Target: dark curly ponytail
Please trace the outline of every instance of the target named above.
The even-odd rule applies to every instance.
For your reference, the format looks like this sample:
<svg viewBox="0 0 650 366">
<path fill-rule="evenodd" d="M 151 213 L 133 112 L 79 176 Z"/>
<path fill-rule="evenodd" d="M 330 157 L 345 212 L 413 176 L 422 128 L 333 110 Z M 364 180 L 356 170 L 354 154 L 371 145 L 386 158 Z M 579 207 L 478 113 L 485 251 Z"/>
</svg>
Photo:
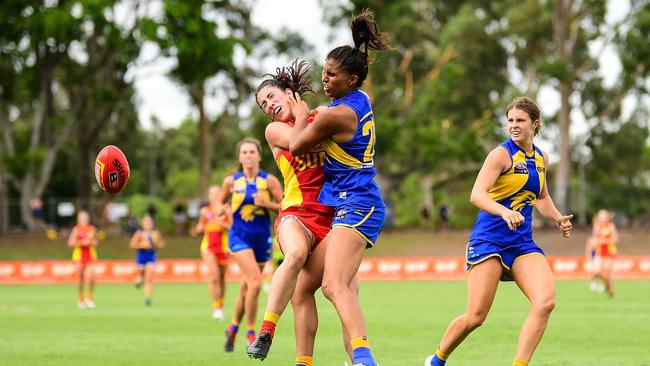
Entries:
<svg viewBox="0 0 650 366">
<path fill-rule="evenodd" d="M 377 23 L 373 19 L 374 14 L 368 9 L 364 9 L 362 13 L 353 18 L 351 27 L 353 39 L 355 46 L 353 47 L 347 45 L 338 47 L 330 51 L 326 58 L 339 61 L 342 68 L 350 74 L 358 76 L 358 81 L 356 87 L 360 87 L 367 77 L 368 71 L 368 50 L 383 51 L 390 50 L 390 46 L 385 38 L 385 34 L 380 33 Z"/>
<path fill-rule="evenodd" d="M 262 88 L 268 86 L 274 86 L 284 91 L 286 89 L 290 89 L 301 96 L 306 93 L 315 93 L 311 86 L 310 73 L 310 69 L 307 62 L 303 60 L 296 59 L 290 66 L 280 68 L 278 67 L 275 74 L 265 74 L 264 77 L 268 77 L 260 83 L 255 93 L 259 93 Z"/>
</svg>

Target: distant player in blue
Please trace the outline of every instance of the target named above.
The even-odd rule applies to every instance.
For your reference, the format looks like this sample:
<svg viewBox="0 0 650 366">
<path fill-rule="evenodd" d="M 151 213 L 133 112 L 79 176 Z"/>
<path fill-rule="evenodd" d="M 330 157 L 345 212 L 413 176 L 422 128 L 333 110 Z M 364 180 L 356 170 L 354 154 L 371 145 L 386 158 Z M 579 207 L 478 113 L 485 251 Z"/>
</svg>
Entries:
<svg viewBox="0 0 650 366">
<path fill-rule="evenodd" d="M 309 108 L 297 93 L 289 100 L 296 119 L 290 141 L 290 151 L 295 156 L 305 153 L 320 143 L 325 151 L 325 183 L 319 196 L 319 202 L 336 208 L 325 259 L 322 287 L 323 294 L 334 304 L 343 325 L 350 335 L 353 352 L 353 365 L 376 366 L 367 337 L 363 313 L 357 297 L 350 284 L 358 270 L 365 249 L 373 246 L 381 230 L 384 219 L 384 204 L 374 178 L 376 171 L 373 165 L 374 150 L 376 138 L 374 117 L 369 98 L 360 88 L 368 73 L 368 50 L 384 51 L 390 49 L 368 10 L 353 19 L 351 27 L 355 46 L 343 46 L 333 49 L 327 56 L 322 75 L 325 94 L 334 100 L 327 109 L 322 110 L 311 124 L 307 125 Z"/>
<path fill-rule="evenodd" d="M 271 256 L 272 245 L 271 226 L 269 210 L 278 210 L 282 199 L 282 188 L 278 179 L 272 175 L 260 170 L 261 154 L 261 145 L 256 139 L 246 138 L 238 143 L 237 148 L 240 166 L 240 171 L 225 178 L 218 200 L 222 207 L 230 196 L 233 222 L 229 232 L 229 248 L 243 275 L 243 279 L 233 316 L 233 320 L 226 330 L 225 351 L 233 352 L 235 339 L 244 312 L 247 320 L 247 337 L 249 345 L 255 340 L 256 317 L 258 305 L 258 298 L 262 280 L 262 269 Z M 216 212 L 217 216 L 224 213 Z"/>
<path fill-rule="evenodd" d="M 154 228 L 154 222 L 152 216 L 145 215 L 141 223 L 142 228 L 134 233 L 130 242 L 130 248 L 136 250 L 136 265 L 138 269 L 138 276 L 136 280 L 136 287 L 140 287 L 144 282 L 145 286 L 145 305 L 151 305 L 153 292 L 154 266 L 157 260 L 156 252 L 156 248 L 164 248 L 165 242 L 160 232 Z"/>
<path fill-rule="evenodd" d="M 533 141 L 541 126 L 540 109 L 534 101 L 526 97 L 518 97 L 506 107 L 507 127 L 510 138 L 489 153 L 479 173 L 471 193 L 471 202 L 480 209 L 467 249 L 466 256 L 468 275 L 468 302 L 466 312 L 452 321 L 445 333 L 435 354 L 426 359 L 425 366 L 443 366 L 451 353 L 470 333 L 484 322 L 495 297 L 499 280 L 514 280 L 531 303 L 531 309 L 520 333 L 519 342 L 513 366 L 527 366 L 544 332 L 551 312 L 555 306 L 553 274 L 542 250 L 532 239 L 532 212 L 535 205 L 541 214 L 555 222 L 564 237 L 569 237 L 572 228 L 571 219 L 573 215 L 563 216 L 556 208 L 548 192 L 546 181 L 546 171 L 548 164 L 548 155 L 535 146 Z"/>
</svg>

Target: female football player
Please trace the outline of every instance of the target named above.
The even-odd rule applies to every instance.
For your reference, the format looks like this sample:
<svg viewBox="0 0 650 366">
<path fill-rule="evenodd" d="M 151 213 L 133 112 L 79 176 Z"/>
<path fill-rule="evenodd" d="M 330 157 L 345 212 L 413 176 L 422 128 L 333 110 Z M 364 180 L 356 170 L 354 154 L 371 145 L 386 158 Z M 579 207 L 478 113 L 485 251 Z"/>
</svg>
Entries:
<svg viewBox="0 0 650 366">
<path fill-rule="evenodd" d="M 77 268 L 78 274 L 77 290 L 78 294 L 78 308 L 96 308 L 93 297 L 94 285 L 94 270 L 93 265 L 97 260 L 97 256 L 96 247 L 98 243 L 96 236 L 96 228 L 90 222 L 89 216 L 88 212 L 83 210 L 78 213 L 76 226 L 72 230 L 67 245 L 73 249 L 72 259 Z M 84 297 L 84 283 L 86 286 L 87 292 Z"/>
<path fill-rule="evenodd" d="M 337 47 L 328 53 L 322 73 L 322 78 L 325 94 L 333 100 L 329 106 L 316 115 L 313 123 L 306 123 L 311 111 L 297 93 L 290 96 L 290 105 L 296 120 L 289 143 L 291 155 L 297 156 L 307 153 L 319 144 L 323 147 L 326 157 L 324 167 L 326 180 L 318 199 L 321 203 L 334 207 L 334 215 L 325 260 L 322 287 L 323 293 L 334 305 L 344 327 L 352 338 L 353 364 L 376 366 L 375 361 L 371 353 L 362 309 L 351 283 L 359 268 L 365 249 L 374 245 L 383 225 L 385 206 L 374 178 L 376 171 L 373 165 L 374 148 L 376 139 L 374 117 L 369 98 L 360 88 L 368 74 L 368 50 L 384 51 L 389 49 L 388 44 L 380 33 L 370 11 L 366 10 L 354 18 L 351 25 L 354 47 L 346 46 Z"/>
<path fill-rule="evenodd" d="M 230 198 L 233 221 L 229 234 L 229 248 L 243 275 L 243 280 L 238 299 L 239 307 L 243 302 L 247 323 L 247 337 L 249 345 L 255 340 L 255 325 L 259 293 L 262 281 L 262 270 L 265 264 L 270 259 L 272 244 L 270 218 L 270 210 L 278 210 L 282 199 L 282 189 L 280 183 L 276 177 L 266 172 L 260 170 L 261 154 L 261 146 L 258 140 L 246 138 L 238 143 L 237 150 L 240 165 L 240 171 L 225 178 L 217 201 L 223 208 L 216 213 L 220 215 L 224 214 L 223 204 Z M 242 314 L 236 309 L 232 322 L 226 330 L 226 351 L 232 351 L 234 347 L 234 342 L 239 326 Z"/>
<path fill-rule="evenodd" d="M 572 229 L 571 215 L 562 215 L 557 209 L 548 193 L 546 182 L 546 173 L 549 157 L 533 143 L 542 123 L 539 106 L 528 97 L 520 97 L 513 100 L 506 108 L 508 139 L 489 153 L 478 175 L 471 193 L 470 202 L 480 209 L 467 249 L 466 256 L 468 275 L 468 302 L 466 312 L 452 321 L 442 338 L 437 351 L 425 361 L 425 365 L 439 366 L 444 365 L 449 355 L 470 333 L 484 322 L 491 306 L 500 280 L 514 280 L 531 303 L 531 309 L 521 331 L 514 366 L 523 366 L 527 365 L 542 337 L 551 312 L 555 306 L 553 274 L 542 250 L 532 239 L 532 212 L 535 205 L 541 214 L 553 220 L 564 237 L 569 237 Z"/>
<path fill-rule="evenodd" d="M 144 283 L 145 287 L 145 305 L 150 306 L 152 303 L 154 272 L 154 267 L 157 260 L 156 252 L 156 248 L 164 248 L 165 242 L 160 232 L 154 228 L 154 222 L 152 216 L 145 215 L 141 222 L 141 229 L 135 232 L 130 241 L 129 248 L 136 250 L 136 265 L 138 269 L 137 275 L 136 284 L 140 284 Z"/>
<path fill-rule="evenodd" d="M 604 283 L 605 289 L 611 298 L 614 294 L 614 290 L 612 278 L 612 271 L 613 263 L 617 253 L 618 232 L 610 214 L 606 209 L 599 210 L 593 227 L 593 231 L 592 235 L 595 239 L 597 247 L 598 256 L 600 259 L 600 265 L 598 268 L 598 278 Z"/>
</svg>

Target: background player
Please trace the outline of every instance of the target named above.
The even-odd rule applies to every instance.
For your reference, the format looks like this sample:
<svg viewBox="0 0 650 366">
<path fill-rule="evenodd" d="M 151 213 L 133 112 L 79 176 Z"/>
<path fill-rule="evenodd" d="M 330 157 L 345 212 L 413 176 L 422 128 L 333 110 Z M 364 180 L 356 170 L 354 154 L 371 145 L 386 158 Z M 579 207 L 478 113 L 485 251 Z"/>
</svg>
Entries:
<svg viewBox="0 0 650 366">
<path fill-rule="evenodd" d="M 278 210 L 280 206 L 278 202 L 282 202 L 282 189 L 277 177 L 260 170 L 261 154 L 261 146 L 258 140 L 250 138 L 245 138 L 237 144 L 237 152 L 241 166 L 239 172 L 228 176 L 224 179 L 218 202 L 222 207 L 230 197 L 233 221 L 229 235 L 229 248 L 242 273 L 243 279 L 233 317 L 233 321 L 226 330 L 225 351 L 232 351 L 234 347 L 234 342 L 242 315 L 238 310 L 243 301 L 247 323 L 247 338 L 250 345 L 255 339 L 255 326 L 259 293 L 262 281 L 262 269 L 271 256 L 272 241 L 269 210 Z M 220 211 L 216 214 L 221 215 L 225 211 Z"/>
<path fill-rule="evenodd" d="M 77 290 L 78 296 L 78 304 L 79 308 L 95 308 L 93 295 L 94 289 L 94 269 L 93 265 L 97 260 L 97 256 L 96 247 L 98 243 L 96 236 L 96 229 L 92 224 L 91 226 L 88 212 L 81 210 L 77 216 L 77 224 L 72 230 L 67 244 L 73 249 L 72 259 L 77 268 L 78 274 Z M 87 293 L 84 296 L 84 284 L 86 284 Z"/>
<path fill-rule="evenodd" d="M 612 298 L 614 294 L 614 290 L 612 276 L 612 272 L 614 260 L 617 254 L 617 243 L 619 239 L 618 233 L 616 226 L 612 220 L 612 216 L 609 211 L 602 209 L 598 211 L 592 234 L 596 241 L 598 250 L 598 256 L 600 259 L 600 265 L 598 268 L 599 278 L 604 284 L 607 294 Z"/>
<path fill-rule="evenodd" d="M 318 199 L 321 203 L 336 208 L 325 261 L 322 287 L 324 295 L 333 303 L 344 327 L 352 337 L 353 363 L 368 366 L 374 366 L 375 362 L 371 353 L 362 309 L 351 283 L 359 268 L 365 249 L 374 245 L 383 225 L 385 206 L 374 178 L 376 172 L 373 161 L 375 141 L 375 122 L 369 98 L 360 88 L 368 73 L 368 53 L 369 49 L 383 51 L 390 48 L 380 33 L 370 11 L 366 10 L 354 18 L 351 25 L 354 47 L 346 46 L 337 47 L 328 53 L 321 76 L 325 93 L 333 102 L 316 116 L 314 122 L 308 125 L 307 121 L 310 111 L 298 93 L 290 96 L 290 104 L 296 119 L 290 141 L 290 150 L 293 155 L 305 154 L 320 143 L 324 149 L 326 156 L 324 168 L 326 181 Z"/>
<path fill-rule="evenodd" d="M 144 281 L 145 289 L 145 305 L 150 306 L 152 303 L 154 272 L 154 267 L 157 260 L 156 253 L 156 248 L 164 248 L 165 242 L 160 232 L 154 228 L 154 222 L 152 216 L 145 215 L 142 220 L 141 224 L 142 228 L 134 233 L 130 241 L 129 248 L 136 250 L 136 265 L 138 269 L 136 284 L 142 284 Z"/>
<path fill-rule="evenodd" d="M 216 186 L 210 186 L 208 193 L 209 204 L 201 208 L 198 222 L 195 228 L 196 233 L 205 232 L 201 242 L 200 253 L 207 266 L 209 274 L 208 287 L 211 300 L 212 300 L 213 318 L 219 320 L 223 320 L 223 309 L 225 289 L 225 276 L 230 252 L 228 248 L 228 230 L 232 224 L 232 216 L 230 209 L 219 204 L 219 197 L 220 187 Z M 217 212 L 222 213 L 217 216 Z"/>
<path fill-rule="evenodd" d="M 569 237 L 572 227 L 570 220 L 572 215 L 564 216 L 557 210 L 549 194 L 545 182 L 549 156 L 534 145 L 534 138 L 541 127 L 540 110 L 534 101 L 524 96 L 513 100 L 506 108 L 507 126 L 510 138 L 489 153 L 478 175 L 471 193 L 471 202 L 480 209 L 467 249 L 466 257 L 468 274 L 468 302 L 466 312 L 452 321 L 442 338 L 437 352 L 425 361 L 426 366 L 444 366 L 448 356 L 470 333 L 484 322 L 491 306 L 500 280 L 514 280 L 531 303 L 531 309 L 521 331 L 514 366 L 526 366 L 542 337 L 552 310 L 555 304 L 553 275 L 542 250 L 532 239 L 532 216 L 533 206 L 537 206 L 538 211 L 555 222 L 564 237 Z"/>
</svg>

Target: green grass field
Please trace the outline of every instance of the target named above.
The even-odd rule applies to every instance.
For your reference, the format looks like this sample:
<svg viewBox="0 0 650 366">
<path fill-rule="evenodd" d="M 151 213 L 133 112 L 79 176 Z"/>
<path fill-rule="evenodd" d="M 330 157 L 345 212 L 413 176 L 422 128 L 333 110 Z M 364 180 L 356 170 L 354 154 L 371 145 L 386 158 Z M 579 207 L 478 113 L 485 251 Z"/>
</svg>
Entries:
<svg viewBox="0 0 650 366">
<path fill-rule="evenodd" d="M 234 354 L 223 353 L 223 329 L 227 323 L 211 320 L 205 285 L 201 284 L 156 284 L 154 305 L 148 308 L 143 305 L 142 293 L 127 285 L 99 285 L 96 291 L 97 309 L 76 309 L 74 285 L 0 286 L 0 364 L 5 365 L 156 365 L 292 365 L 294 354 L 292 314 L 290 309 L 281 320 L 270 356 L 263 364 L 245 357 L 245 336 L 240 333 Z M 531 364 L 536 366 L 623 365 L 650 365 L 650 310 L 650 281 L 618 281 L 618 295 L 613 299 L 588 291 L 586 282 L 560 281 L 557 285 L 557 306 L 543 340 Z M 374 354 L 382 366 L 421 365 L 425 356 L 431 353 L 449 321 L 463 311 L 465 303 L 465 282 L 363 282 L 361 294 Z M 500 287 L 493 309 L 485 325 L 474 332 L 449 360 L 448 366 L 509 365 L 514 355 L 519 328 L 527 314 L 528 304 L 513 283 L 504 283 Z M 319 293 L 320 328 L 316 342 L 315 365 L 340 365 L 347 359 L 341 343 L 339 321 L 332 307 Z M 227 310 L 231 309 L 237 285 L 233 284 L 228 288 Z"/>
</svg>

